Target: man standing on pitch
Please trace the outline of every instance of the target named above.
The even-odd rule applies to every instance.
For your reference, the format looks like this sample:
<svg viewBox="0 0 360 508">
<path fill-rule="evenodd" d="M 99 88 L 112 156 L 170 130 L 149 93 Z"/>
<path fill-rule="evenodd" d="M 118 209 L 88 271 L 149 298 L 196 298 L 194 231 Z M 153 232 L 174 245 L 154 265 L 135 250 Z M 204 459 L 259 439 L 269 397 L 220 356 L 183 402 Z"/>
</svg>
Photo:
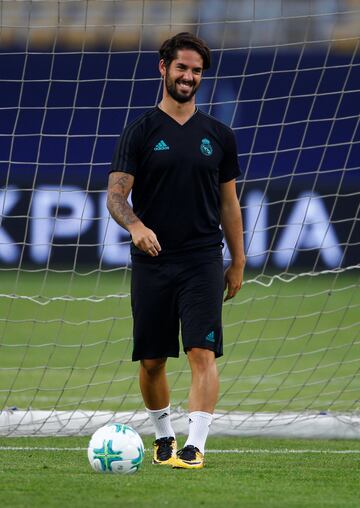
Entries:
<svg viewBox="0 0 360 508">
<path fill-rule="evenodd" d="M 200 85 L 203 73 L 210 65 L 210 50 L 203 41 L 189 33 L 179 33 L 161 45 L 159 69 L 163 80 L 163 97 L 158 106 L 141 116 L 125 128 L 116 147 L 109 176 L 108 197 L 108 208 L 115 221 L 128 230 L 131 236 L 132 271 L 131 298 L 134 323 L 134 339 L 133 360 L 140 360 L 140 387 L 146 408 L 155 429 L 155 435 L 153 463 L 193 469 L 203 467 L 205 445 L 218 395 L 219 384 L 216 360 L 223 353 L 221 316 L 223 293 L 227 288 L 226 300 L 235 296 L 242 284 L 244 264 L 243 231 L 240 208 L 236 192 L 236 178 L 239 174 L 235 137 L 230 128 L 195 107 L 195 93 Z M 181 325 L 182 344 L 190 365 L 192 377 L 189 399 L 189 435 L 184 447 L 178 451 L 170 419 L 170 397 L 165 370 L 167 358 L 179 356 L 179 325 Z M 222 253 L 223 232 L 227 241 L 232 260 L 224 275 Z M 133 209 L 127 201 L 131 189 Z"/>
</svg>

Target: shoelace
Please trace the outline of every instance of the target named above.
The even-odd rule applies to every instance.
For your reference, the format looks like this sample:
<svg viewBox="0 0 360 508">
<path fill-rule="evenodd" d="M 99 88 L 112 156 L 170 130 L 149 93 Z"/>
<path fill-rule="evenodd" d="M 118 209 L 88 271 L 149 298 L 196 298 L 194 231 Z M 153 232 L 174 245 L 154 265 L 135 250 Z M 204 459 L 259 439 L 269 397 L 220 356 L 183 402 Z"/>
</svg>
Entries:
<svg viewBox="0 0 360 508">
<path fill-rule="evenodd" d="M 181 459 L 190 461 L 195 459 L 196 457 L 196 452 L 200 452 L 198 451 L 200 450 L 192 445 L 187 445 L 187 446 L 180 450 L 179 451 L 177 454 Z"/>
<path fill-rule="evenodd" d="M 167 460 L 171 457 L 172 453 L 172 444 L 174 440 L 172 437 L 165 437 L 159 439 L 155 441 L 155 443 L 158 447 L 157 452 L 157 458 L 162 461 Z"/>
</svg>

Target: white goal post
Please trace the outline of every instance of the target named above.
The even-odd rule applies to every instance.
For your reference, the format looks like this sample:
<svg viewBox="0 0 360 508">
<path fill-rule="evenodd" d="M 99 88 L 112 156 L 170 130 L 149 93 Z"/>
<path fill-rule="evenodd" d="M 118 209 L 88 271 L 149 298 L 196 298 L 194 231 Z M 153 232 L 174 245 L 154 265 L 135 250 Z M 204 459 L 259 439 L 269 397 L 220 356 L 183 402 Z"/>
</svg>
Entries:
<svg viewBox="0 0 360 508">
<path fill-rule="evenodd" d="M 117 420 L 134 426 L 142 434 L 152 433 L 139 392 L 136 363 L 131 363 L 132 327 L 129 288 L 129 235 L 111 220 L 106 207 L 107 173 L 116 141 L 126 124 L 157 104 L 161 93 L 157 49 L 167 36 L 188 30 L 204 38 L 211 48 L 213 62 L 197 94 L 197 106 L 231 126 L 236 134 L 242 175 L 237 183 L 244 221 L 247 264 L 244 285 L 238 296 L 224 305 L 224 356 L 218 360 L 221 383 L 220 396 L 211 432 L 223 435 L 332 438 L 360 438 L 360 290 L 359 286 L 360 202 L 360 5 L 354 0 L 99 0 L 0 1 L 0 436 L 89 434 L 106 422 Z M 169 360 L 168 378 L 171 389 L 173 428 L 181 434 L 187 432 L 186 407 L 190 374 L 184 353 L 177 360 Z M 224 246 L 225 264 L 230 259 Z"/>
</svg>

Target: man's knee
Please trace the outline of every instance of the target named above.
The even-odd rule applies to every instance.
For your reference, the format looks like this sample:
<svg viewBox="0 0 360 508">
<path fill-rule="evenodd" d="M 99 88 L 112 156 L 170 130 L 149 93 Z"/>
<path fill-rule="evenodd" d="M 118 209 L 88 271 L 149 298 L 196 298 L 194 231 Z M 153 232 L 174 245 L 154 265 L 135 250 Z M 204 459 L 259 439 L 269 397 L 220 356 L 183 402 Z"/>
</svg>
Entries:
<svg viewBox="0 0 360 508">
<path fill-rule="evenodd" d="M 141 368 L 145 371 L 147 375 L 151 376 L 155 376 L 162 372 L 165 368 L 167 358 L 161 358 L 159 359 L 147 359 L 141 360 Z"/>
<path fill-rule="evenodd" d="M 190 363 L 192 369 L 206 370 L 216 365 L 215 353 L 210 350 L 202 348 L 190 348 L 187 352 L 188 359 Z"/>
</svg>

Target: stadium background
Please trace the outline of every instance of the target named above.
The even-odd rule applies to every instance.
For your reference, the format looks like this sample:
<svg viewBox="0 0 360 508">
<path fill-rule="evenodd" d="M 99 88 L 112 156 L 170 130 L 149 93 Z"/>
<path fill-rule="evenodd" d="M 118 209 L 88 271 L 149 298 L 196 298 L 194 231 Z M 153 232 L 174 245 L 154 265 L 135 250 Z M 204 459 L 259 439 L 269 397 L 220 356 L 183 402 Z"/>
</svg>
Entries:
<svg viewBox="0 0 360 508">
<path fill-rule="evenodd" d="M 0 488 L 2 506 L 92 507 L 105 506 L 216 506 L 265 508 L 314 507 L 359 508 L 360 297 L 358 272 L 359 120 L 359 45 L 360 9 L 359 0 L 106 0 L 14 1 L 0 0 Z M 167 468 L 160 472 L 151 465 L 152 434 L 137 383 L 137 365 L 131 362 L 132 326 L 129 296 L 128 269 L 128 237 L 109 221 L 104 201 L 108 167 L 115 142 L 125 123 L 156 103 L 160 92 L 156 50 L 167 34 L 190 29 L 207 39 L 213 49 L 214 65 L 205 78 L 198 99 L 199 106 L 235 128 L 243 174 L 238 186 L 244 213 L 248 261 L 243 288 L 236 298 L 224 304 L 224 356 L 218 362 L 221 379 L 220 397 L 207 445 L 206 468 L 194 476 Z M 88 435 L 108 420 L 128 423 L 141 433 L 147 449 L 141 472 L 133 476 L 94 475 L 87 461 Z M 168 378 L 172 395 L 172 418 L 180 447 L 188 428 L 186 413 L 190 375 L 185 355 L 169 362 Z"/>
</svg>

